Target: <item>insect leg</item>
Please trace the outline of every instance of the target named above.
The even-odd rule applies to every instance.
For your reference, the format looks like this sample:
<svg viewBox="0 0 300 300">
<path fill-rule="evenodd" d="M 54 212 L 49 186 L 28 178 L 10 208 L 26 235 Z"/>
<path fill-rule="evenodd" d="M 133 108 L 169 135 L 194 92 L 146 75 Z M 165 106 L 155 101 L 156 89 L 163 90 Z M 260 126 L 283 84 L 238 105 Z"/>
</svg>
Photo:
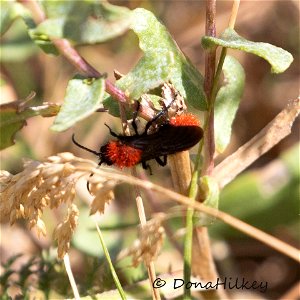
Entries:
<svg viewBox="0 0 300 300">
<path fill-rule="evenodd" d="M 90 193 L 90 183 L 88 179 L 87 182 L 87 189 Z M 98 167 L 103 163 L 102 158 L 98 164 Z M 93 173 L 92 173 L 88 176 L 91 177 L 95 174 Z"/>
<path fill-rule="evenodd" d="M 87 189 L 89 193 L 91 193 L 90 190 L 90 183 L 88 179 L 87 182 Z M 94 174 L 95 173 L 91 173 L 89 177 L 92 177 Z"/>
<path fill-rule="evenodd" d="M 134 130 L 136 135 L 139 135 L 137 128 L 137 126 L 136 122 L 137 116 L 140 106 L 140 102 L 139 101 L 135 101 L 137 102 L 137 108 L 133 115 L 132 126 Z"/>
<path fill-rule="evenodd" d="M 167 155 L 164 155 L 162 160 L 160 157 L 156 157 L 155 159 L 160 166 L 166 166 L 167 162 Z"/>
<path fill-rule="evenodd" d="M 147 170 L 148 168 L 150 175 L 153 175 L 152 170 L 149 164 L 146 163 L 146 161 L 142 161 L 142 165 L 143 169 Z"/>
<path fill-rule="evenodd" d="M 152 120 L 148 121 L 147 125 L 146 123 L 144 134 L 147 134 L 148 130 L 154 122 L 158 119 L 163 115 L 168 113 L 168 110 L 169 108 L 175 100 L 175 97 L 171 102 L 160 111 Z"/>
</svg>

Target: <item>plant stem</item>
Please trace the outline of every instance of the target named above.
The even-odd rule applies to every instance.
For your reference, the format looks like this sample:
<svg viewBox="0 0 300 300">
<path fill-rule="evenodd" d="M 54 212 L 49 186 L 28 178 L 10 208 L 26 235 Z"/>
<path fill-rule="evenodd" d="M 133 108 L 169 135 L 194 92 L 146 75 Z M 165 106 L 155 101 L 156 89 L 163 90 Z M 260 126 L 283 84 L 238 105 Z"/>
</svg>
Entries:
<svg viewBox="0 0 300 300">
<path fill-rule="evenodd" d="M 151 261 L 148 266 L 145 264 L 147 268 L 148 274 L 149 279 L 152 292 L 152 296 L 154 300 L 159 300 L 161 299 L 160 294 L 158 289 L 153 288 L 153 282 L 155 281 L 156 277 L 155 267 L 153 261 Z M 141 226 L 144 226 L 147 222 L 144 208 L 142 196 L 141 198 L 140 193 L 139 187 L 135 186 L 136 194 L 136 200 L 137 208 Z M 134 169 L 133 172 L 136 178 L 136 169 Z"/>
<path fill-rule="evenodd" d="M 188 197 L 148 181 L 142 180 L 135 177 L 124 174 L 114 171 L 103 170 L 97 169 L 97 164 L 89 160 L 76 157 L 76 161 L 85 164 L 82 166 L 77 166 L 76 171 L 85 173 L 83 175 L 87 176 L 91 173 L 99 174 L 99 175 L 108 179 L 118 180 L 121 182 L 125 182 L 132 185 L 138 186 L 144 189 L 149 189 L 161 194 L 173 200 L 182 205 L 192 208 L 224 222 L 234 228 L 238 231 L 242 232 L 251 237 L 262 242 L 270 247 L 300 263 L 300 251 L 296 248 L 248 224 L 222 211 L 204 205 L 195 201 L 193 204 Z M 293 122 L 290 119 L 289 122 Z"/>
<path fill-rule="evenodd" d="M 74 277 L 72 271 L 70 263 L 69 255 L 67 254 L 66 253 L 63 259 L 65 268 L 65 269 L 67 273 L 72 290 L 73 291 L 74 297 L 76 300 L 80 300 L 80 295 L 78 291 Z"/>
<path fill-rule="evenodd" d="M 138 214 L 141 226 L 145 225 L 147 221 L 142 197 L 140 195 L 141 193 L 139 188 L 135 186 L 135 195 L 137 207 Z M 160 300 L 160 294 L 158 289 L 153 288 L 153 282 L 155 281 L 156 277 L 155 267 L 153 262 L 152 261 L 148 264 L 150 265 L 145 264 L 147 268 L 150 285 L 152 291 L 152 295 L 153 299 L 158 300 Z M 126 118 L 126 114 L 124 106 L 122 103 L 119 103 L 120 116 L 124 135 L 130 135 L 130 128 L 128 127 L 128 123 Z M 137 176 L 136 167 L 132 169 L 132 173 L 136 178 Z"/>
<path fill-rule="evenodd" d="M 208 101 L 208 113 L 206 122 L 207 126 L 204 135 L 204 158 L 203 162 L 202 175 L 209 174 L 212 170 L 214 166 L 214 154 L 215 150 L 214 135 L 214 102 L 211 98 L 211 94 L 213 86 L 215 74 L 216 48 L 213 48 L 205 53 L 205 72 L 204 87 Z M 206 0 L 206 26 L 205 31 L 207 36 L 216 37 L 216 0 Z"/>
<path fill-rule="evenodd" d="M 210 100 L 208 104 L 209 110 L 204 128 L 204 145 L 202 140 L 199 146 L 198 154 L 196 160 L 196 162 L 192 176 L 189 192 L 189 196 L 192 202 L 194 202 L 196 198 L 198 190 L 199 168 L 202 149 L 203 145 L 205 150 L 202 174 L 208 172 L 213 169 L 213 157 L 215 149 L 214 142 L 214 115 Z M 194 210 L 188 207 L 186 219 L 186 233 L 184 251 L 184 278 L 185 282 L 190 281 L 191 274 L 193 239 L 193 229 L 194 231 L 193 218 Z M 215 72 L 215 61 L 216 53 L 214 48 L 205 54 L 205 75 L 204 88 L 209 101 Z M 212 36 L 216 36 L 216 0 L 206 0 L 206 35 Z M 184 289 L 184 293 L 185 299 L 191 299 L 191 293 L 190 289 Z"/>
<path fill-rule="evenodd" d="M 122 300 L 126 300 L 127 299 L 124 291 L 115 270 L 112 262 L 107 248 L 101 231 L 96 221 L 95 222 L 95 223 L 98 234 L 103 251 L 110 268 L 111 273 L 114 281 L 119 292 L 120 296 Z"/>
<path fill-rule="evenodd" d="M 191 273 L 192 252 L 193 240 L 193 220 L 194 208 L 189 207 L 187 210 L 186 219 L 186 231 L 184 247 L 184 282 L 186 282 L 190 281 Z M 191 183 L 190 187 L 189 196 L 191 202 L 194 202 L 196 198 L 198 189 L 198 183 L 197 185 L 199 175 L 198 168 L 196 170 L 196 167 L 192 175 Z M 184 299 L 190 299 L 191 297 L 191 290 L 189 289 L 184 289 Z"/>
</svg>

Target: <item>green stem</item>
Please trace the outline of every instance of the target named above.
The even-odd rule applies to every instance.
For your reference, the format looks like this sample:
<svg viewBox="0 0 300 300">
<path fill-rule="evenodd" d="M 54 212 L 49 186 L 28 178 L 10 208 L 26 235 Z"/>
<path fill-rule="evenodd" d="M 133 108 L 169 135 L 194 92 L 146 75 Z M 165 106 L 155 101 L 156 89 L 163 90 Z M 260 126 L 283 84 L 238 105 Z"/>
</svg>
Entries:
<svg viewBox="0 0 300 300">
<path fill-rule="evenodd" d="M 186 218 L 186 231 L 184 247 L 184 282 L 190 281 L 191 273 L 192 248 L 193 234 L 193 229 L 194 225 L 193 222 L 194 208 L 188 208 Z M 216 73 L 214 77 L 213 85 L 210 100 L 209 113 L 204 125 L 205 132 L 209 127 L 209 122 L 210 114 L 214 108 L 215 99 L 217 94 L 218 83 L 220 78 L 224 61 L 227 53 L 227 49 L 223 47 L 220 57 Z M 202 149 L 203 147 L 203 139 L 199 146 L 193 173 L 189 190 L 189 197 L 191 200 L 191 202 L 194 202 L 196 198 L 198 190 L 199 173 L 199 169 Z M 191 299 L 191 289 L 184 289 L 184 299 Z"/>
<path fill-rule="evenodd" d="M 184 282 L 190 281 L 191 273 L 192 250 L 193 232 L 193 221 L 194 209 L 190 207 L 187 209 L 186 220 L 186 230 L 184 246 Z M 203 140 L 201 140 L 198 151 L 195 165 L 191 180 L 189 191 L 189 197 L 191 200 L 191 202 L 194 202 L 196 198 L 198 190 L 198 186 L 199 170 L 202 149 L 203 147 Z M 184 289 L 184 299 L 191 299 L 191 289 Z"/>
<path fill-rule="evenodd" d="M 218 64 L 216 73 L 214 77 L 212 90 L 211 93 L 209 104 L 210 104 L 210 112 L 213 108 L 214 110 L 214 105 L 217 94 L 218 88 L 218 84 L 221 74 L 225 58 L 227 54 L 227 48 L 222 48 L 221 55 L 220 53 L 220 58 Z"/>
<path fill-rule="evenodd" d="M 187 209 L 186 220 L 186 231 L 184 247 L 184 282 L 186 282 L 190 281 L 191 273 L 192 248 L 193 232 L 193 218 L 194 210 L 193 208 L 189 208 Z M 190 197 L 192 202 L 194 202 L 197 194 L 197 187 L 198 171 L 194 171 L 192 176 L 190 189 L 189 196 Z M 191 293 L 190 289 L 184 289 L 184 299 L 191 299 Z"/>
<path fill-rule="evenodd" d="M 104 254 L 109 265 L 112 276 L 118 290 L 121 298 L 122 300 L 126 300 L 127 299 L 124 291 L 122 287 L 118 277 L 111 260 L 108 250 L 106 246 L 100 229 L 97 223 L 96 222 L 96 226 L 97 230 L 101 245 L 103 249 Z"/>
</svg>

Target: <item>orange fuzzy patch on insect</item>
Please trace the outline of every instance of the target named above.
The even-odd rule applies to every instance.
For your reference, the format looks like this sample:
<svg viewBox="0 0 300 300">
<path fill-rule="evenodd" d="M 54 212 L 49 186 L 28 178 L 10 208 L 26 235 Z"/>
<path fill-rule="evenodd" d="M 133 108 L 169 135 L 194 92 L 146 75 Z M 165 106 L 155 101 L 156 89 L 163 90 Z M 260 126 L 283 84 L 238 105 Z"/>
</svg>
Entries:
<svg viewBox="0 0 300 300">
<path fill-rule="evenodd" d="M 120 168 L 129 167 L 131 167 L 139 163 L 141 158 L 142 150 L 136 149 L 127 145 L 125 145 L 118 141 L 111 141 L 107 146 L 107 150 L 106 154 L 109 158 L 113 164 L 114 164 Z"/>
<path fill-rule="evenodd" d="M 174 117 L 171 118 L 169 123 L 174 126 L 196 126 L 200 127 L 200 123 L 198 119 L 192 114 L 182 114 L 182 115 Z"/>
</svg>

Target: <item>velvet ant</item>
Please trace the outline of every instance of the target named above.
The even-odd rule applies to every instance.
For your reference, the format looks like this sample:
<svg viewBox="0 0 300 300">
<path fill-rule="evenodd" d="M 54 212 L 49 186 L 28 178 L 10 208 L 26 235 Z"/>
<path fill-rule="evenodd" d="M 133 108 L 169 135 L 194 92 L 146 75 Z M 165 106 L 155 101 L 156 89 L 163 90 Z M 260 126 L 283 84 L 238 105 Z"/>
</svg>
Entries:
<svg viewBox="0 0 300 300">
<path fill-rule="evenodd" d="M 120 168 L 131 167 L 141 163 L 144 169 L 149 169 L 151 174 L 150 166 L 146 162 L 150 160 L 155 159 L 159 165 L 164 166 L 167 164 L 167 155 L 172 154 L 189 149 L 198 143 L 203 136 L 203 131 L 197 118 L 193 115 L 188 113 L 173 117 L 159 125 L 157 129 L 154 133 L 148 133 L 150 127 L 164 114 L 168 114 L 167 107 L 161 111 L 151 120 L 147 122 L 143 133 L 139 134 L 137 128 L 136 119 L 140 104 L 138 103 L 138 108 L 133 117 L 132 126 L 135 132 L 133 136 L 128 136 L 117 134 L 106 124 L 112 136 L 116 138 L 101 147 L 99 152 L 87 148 L 78 143 L 75 138 L 73 133 L 72 140 L 74 144 L 83 149 L 98 156 L 100 161 L 99 164 L 115 165 Z"/>
</svg>

